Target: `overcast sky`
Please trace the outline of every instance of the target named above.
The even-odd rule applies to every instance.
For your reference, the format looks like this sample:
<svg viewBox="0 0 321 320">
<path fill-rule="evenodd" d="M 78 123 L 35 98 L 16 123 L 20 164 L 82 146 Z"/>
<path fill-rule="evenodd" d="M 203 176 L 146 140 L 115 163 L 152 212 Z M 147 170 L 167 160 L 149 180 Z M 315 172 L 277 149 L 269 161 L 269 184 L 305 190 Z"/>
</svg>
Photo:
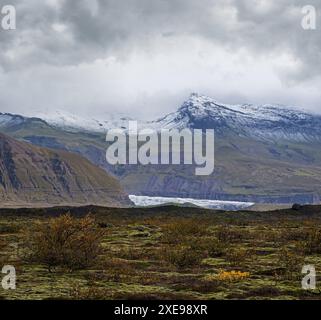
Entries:
<svg viewBox="0 0 321 320">
<path fill-rule="evenodd" d="M 174 110 L 193 92 L 207 95 L 226 103 L 279 103 L 302 106 L 321 113 L 321 0 L 90 0 L 0 0 L 0 5 L 13 4 L 17 8 L 17 30 L 0 31 L 0 111 L 36 115 L 37 110 L 42 112 L 59 109 L 86 116 L 102 117 L 107 113 L 122 113 L 141 118 L 153 118 Z M 307 31 L 301 27 L 302 7 L 309 4 L 317 8 L 317 30 Z"/>
</svg>

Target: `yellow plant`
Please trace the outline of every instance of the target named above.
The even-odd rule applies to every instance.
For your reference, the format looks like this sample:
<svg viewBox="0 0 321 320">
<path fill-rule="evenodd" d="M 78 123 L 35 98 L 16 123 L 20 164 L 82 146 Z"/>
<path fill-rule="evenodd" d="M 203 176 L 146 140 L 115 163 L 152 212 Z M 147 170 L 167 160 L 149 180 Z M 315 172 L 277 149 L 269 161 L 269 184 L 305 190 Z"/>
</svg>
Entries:
<svg viewBox="0 0 321 320">
<path fill-rule="evenodd" d="M 205 280 L 212 281 L 224 281 L 231 282 L 236 281 L 243 280 L 250 277 L 250 273 L 249 272 L 233 271 L 228 271 L 220 270 L 218 274 L 214 275 L 207 275 L 205 278 Z"/>
</svg>

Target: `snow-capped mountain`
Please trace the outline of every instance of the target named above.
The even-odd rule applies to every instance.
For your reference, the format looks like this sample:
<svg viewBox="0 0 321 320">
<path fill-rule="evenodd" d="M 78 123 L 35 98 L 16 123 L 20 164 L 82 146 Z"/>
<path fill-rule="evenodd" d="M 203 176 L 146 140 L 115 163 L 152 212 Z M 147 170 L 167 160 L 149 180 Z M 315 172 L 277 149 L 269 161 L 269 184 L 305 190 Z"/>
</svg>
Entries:
<svg viewBox="0 0 321 320">
<path fill-rule="evenodd" d="M 31 118 L 10 114 L 0 114 L 0 131 L 15 138 L 38 146 L 80 154 L 96 165 L 103 168 L 121 181 L 128 194 L 149 196 L 220 200 L 229 201 L 279 203 L 312 203 L 319 202 L 321 198 L 321 153 L 320 149 L 321 137 L 321 116 L 307 112 L 297 108 L 278 105 L 253 105 L 249 104 L 231 105 L 220 103 L 210 97 L 193 94 L 175 111 L 160 119 L 148 122 L 138 121 L 139 127 L 160 129 L 165 128 L 177 128 L 214 129 L 216 134 L 215 139 L 215 169 L 213 175 L 202 177 L 195 176 L 194 166 L 128 166 L 122 167 L 109 165 L 106 161 L 106 144 L 102 136 L 111 128 L 127 128 L 129 119 L 124 117 L 107 115 L 101 119 L 82 118 L 77 115 L 71 115 L 63 111 L 53 112 L 33 113 L 37 117 Z M 91 135 L 99 131 L 100 135 Z"/>
<path fill-rule="evenodd" d="M 321 115 L 313 114 L 298 108 L 279 105 L 261 105 L 245 104 L 233 105 L 220 103 L 210 97 L 193 93 L 175 112 L 168 114 L 157 120 L 144 122 L 137 119 L 139 128 L 153 128 L 160 131 L 163 128 L 170 129 L 174 128 L 181 129 L 185 128 L 200 129 L 214 129 L 217 134 L 235 134 L 239 136 L 251 137 L 260 140 L 267 140 L 271 141 L 282 139 L 300 141 L 321 141 Z M 127 129 L 130 118 L 122 115 L 113 115 L 109 114 L 98 119 L 92 117 L 88 118 L 83 117 L 63 111 L 58 110 L 53 112 L 48 112 L 36 113 L 37 118 L 30 118 L 17 115 L 7 114 L 0 114 L 0 127 L 18 125 L 31 121 L 44 121 L 51 126 L 68 131 L 77 132 L 81 131 L 106 133 L 108 129 L 117 128 Z"/>
<path fill-rule="evenodd" d="M 35 117 L 27 117 L 25 116 L 8 113 L 1 113 L 0 111 L 0 128 L 20 128 L 24 125 L 28 124 L 45 123 L 45 121 L 39 118 Z"/>
<path fill-rule="evenodd" d="M 84 131 L 89 132 L 98 132 L 105 133 L 108 129 L 115 128 L 122 128 L 126 129 L 128 127 L 128 123 L 131 119 L 127 117 L 119 115 L 108 115 L 103 119 L 99 120 L 94 118 L 88 118 L 82 117 L 65 111 L 57 110 L 56 111 L 47 113 L 45 112 L 35 112 L 36 117 L 30 117 L 8 113 L 0 113 L 0 128 L 17 126 L 32 122 L 42 122 L 53 127 L 59 128 L 65 131 L 74 132 Z"/>
<path fill-rule="evenodd" d="M 254 105 L 250 104 L 232 105 L 220 103 L 209 97 L 193 93 L 176 112 L 167 115 L 159 120 L 152 122 L 153 126 L 157 128 L 176 128 L 181 129 L 186 128 L 211 129 L 215 129 L 217 133 L 234 133 L 238 135 L 252 136 L 259 139 L 268 140 L 279 138 L 301 141 L 321 140 L 321 116 L 304 111 L 297 108 L 280 105 Z"/>
<path fill-rule="evenodd" d="M 81 130 L 93 132 L 101 132 L 105 133 L 108 129 L 115 128 L 124 128 L 124 129 L 128 127 L 128 121 L 131 119 L 122 115 L 107 115 L 99 119 L 91 117 L 88 118 L 82 117 L 65 111 L 57 110 L 50 113 L 38 113 L 38 116 L 52 126 L 61 128 L 68 131 L 77 131 Z"/>
<path fill-rule="evenodd" d="M 0 126 L 3 127 L 9 125 L 17 125 L 22 124 L 25 120 L 26 119 L 22 116 L 18 115 L 14 115 L 7 113 L 0 113 Z"/>
</svg>

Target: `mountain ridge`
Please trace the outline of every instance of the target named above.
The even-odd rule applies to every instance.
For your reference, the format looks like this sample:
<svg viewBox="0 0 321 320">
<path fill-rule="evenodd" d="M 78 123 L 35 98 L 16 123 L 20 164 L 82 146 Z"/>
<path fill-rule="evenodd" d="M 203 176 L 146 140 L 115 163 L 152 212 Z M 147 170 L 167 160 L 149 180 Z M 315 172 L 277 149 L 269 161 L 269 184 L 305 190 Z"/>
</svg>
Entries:
<svg viewBox="0 0 321 320">
<path fill-rule="evenodd" d="M 176 112 L 171 113 L 160 119 L 154 122 L 156 127 L 181 129 L 186 127 L 194 129 L 214 129 L 219 134 L 229 134 L 233 132 L 239 135 L 249 136 L 256 139 L 265 140 L 273 140 L 278 139 L 300 141 L 321 141 L 321 116 L 304 110 L 299 110 L 293 107 L 267 104 L 263 105 L 253 105 L 249 104 L 235 105 L 222 104 L 209 97 L 200 95 L 194 93 L 182 105 Z"/>
<path fill-rule="evenodd" d="M 61 127 L 34 119 L 26 121 L 19 125 L 13 121 L 0 122 L 0 131 L 22 141 L 28 141 L 32 144 L 57 150 L 63 150 L 81 155 L 119 180 L 127 193 L 138 195 L 204 199 L 269 203 L 319 203 L 321 192 L 321 116 L 296 110 L 289 112 L 287 108 L 280 111 L 277 106 L 265 105 L 263 109 L 258 106 L 249 105 L 219 106 L 217 101 L 211 98 L 194 94 L 182 104 L 178 110 L 157 120 L 140 123 L 144 126 L 158 130 L 162 128 L 178 128 L 182 126 L 192 128 L 215 128 L 215 165 L 214 174 L 204 177 L 198 177 L 194 175 L 195 166 L 168 166 L 164 165 L 146 166 L 110 166 L 106 160 L 106 150 L 108 146 L 105 130 L 93 131 Z M 123 119 L 123 123 L 113 123 L 117 127 L 127 121 Z M 248 111 L 246 115 L 244 109 Z"/>
<path fill-rule="evenodd" d="M 280 105 L 265 104 L 261 105 L 247 104 L 225 104 L 207 96 L 192 93 L 188 99 L 175 111 L 155 120 L 145 121 L 138 121 L 139 127 L 150 127 L 160 131 L 162 128 L 171 129 L 181 129 L 185 128 L 198 129 L 215 129 L 217 134 L 224 134 L 233 132 L 239 135 L 250 136 L 256 139 L 272 141 L 278 139 L 294 141 L 321 141 L 321 115 L 316 114 L 307 111 L 302 108 Z M 108 129 L 117 128 L 128 129 L 128 121 L 133 119 L 124 116 L 108 115 L 108 119 L 97 120 L 91 117 L 87 119 L 59 110 L 50 114 L 40 114 L 36 117 L 25 117 L 9 113 L 5 114 L 0 114 L 0 127 L 18 125 L 29 121 L 34 122 L 43 122 L 55 128 L 73 132 L 77 132 L 81 131 L 99 133 L 106 133 Z"/>
<path fill-rule="evenodd" d="M 88 204 L 101 204 L 117 206 L 125 205 L 130 203 L 126 194 L 119 185 L 118 181 L 110 176 L 103 170 L 94 166 L 88 160 L 77 155 L 65 151 L 53 150 L 32 145 L 26 142 L 18 141 L 0 132 L 0 199 L 3 205 L 17 204 L 18 205 L 27 205 Z"/>
</svg>

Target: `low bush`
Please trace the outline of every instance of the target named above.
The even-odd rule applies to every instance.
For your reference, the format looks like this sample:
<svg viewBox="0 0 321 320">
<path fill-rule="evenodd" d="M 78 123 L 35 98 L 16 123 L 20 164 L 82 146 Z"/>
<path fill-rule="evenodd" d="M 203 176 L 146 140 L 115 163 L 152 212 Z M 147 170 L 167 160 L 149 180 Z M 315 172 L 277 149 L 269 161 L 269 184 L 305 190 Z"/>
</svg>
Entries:
<svg viewBox="0 0 321 320">
<path fill-rule="evenodd" d="M 221 241 L 227 243 L 235 243 L 243 241 L 245 239 L 250 237 L 250 233 L 246 230 L 240 229 L 232 229 L 232 228 L 228 226 L 222 225 L 217 228 L 216 233 L 216 237 Z"/>
<path fill-rule="evenodd" d="M 244 265 L 247 260 L 252 258 L 253 256 L 252 252 L 250 250 L 243 248 L 232 248 L 228 250 L 225 255 L 226 260 L 232 265 L 235 266 L 240 266 Z"/>
<path fill-rule="evenodd" d="M 304 263 L 304 258 L 301 254 L 295 253 L 286 248 L 284 248 L 279 252 L 278 259 L 278 265 L 280 269 L 284 271 L 281 273 L 288 279 L 296 278 L 301 276 L 301 270 Z"/>
<path fill-rule="evenodd" d="M 201 251 L 203 252 L 205 256 L 212 258 L 220 257 L 224 255 L 226 251 L 227 246 L 216 238 L 214 237 L 202 237 L 198 239 L 197 239 L 191 244 L 191 248 L 197 250 Z"/>
<path fill-rule="evenodd" d="M 309 254 L 320 254 L 321 252 L 321 228 L 310 228 L 306 231 L 305 236 L 306 240 L 302 242 L 301 247 L 304 253 Z"/>
<path fill-rule="evenodd" d="M 7 223 L 9 224 L 0 224 L 0 234 L 9 234 L 18 233 L 20 230 L 19 226 L 13 223 L 11 224 Z"/>
<path fill-rule="evenodd" d="M 179 268 L 187 268 L 194 267 L 200 265 L 201 262 L 203 258 L 203 254 L 201 251 L 193 249 L 190 247 L 175 247 L 173 248 L 169 248 L 163 251 L 163 254 L 165 261 Z"/>
<path fill-rule="evenodd" d="M 40 223 L 35 226 L 27 233 L 26 238 L 27 248 L 29 252 L 29 257 L 32 261 L 46 265 L 50 271 L 55 266 L 65 267 L 71 270 L 86 268 L 94 264 L 101 251 L 102 232 L 98 230 L 95 220 L 89 215 L 80 219 L 74 218 L 69 215 L 64 215 L 57 218 L 52 218 L 46 223 Z"/>
<path fill-rule="evenodd" d="M 168 224 L 163 228 L 162 241 L 166 243 L 172 243 L 172 244 L 185 242 L 188 239 L 192 237 L 205 236 L 207 233 L 207 225 L 201 221 L 193 219 L 189 219 L 185 220 L 179 220 Z"/>
</svg>

